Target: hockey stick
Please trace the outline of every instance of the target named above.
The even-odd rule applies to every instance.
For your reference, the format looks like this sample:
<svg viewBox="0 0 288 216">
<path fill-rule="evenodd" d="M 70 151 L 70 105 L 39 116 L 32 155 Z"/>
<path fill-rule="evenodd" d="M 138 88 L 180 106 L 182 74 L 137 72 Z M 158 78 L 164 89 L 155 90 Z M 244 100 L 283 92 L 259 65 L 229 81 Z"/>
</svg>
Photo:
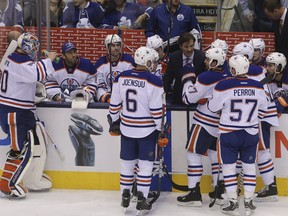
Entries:
<svg viewBox="0 0 288 216">
<path fill-rule="evenodd" d="M 273 78 L 272 76 L 267 76 L 261 80 L 260 83 L 264 85 L 265 84 L 267 84 L 274 79 Z"/>
<path fill-rule="evenodd" d="M 240 196 L 242 191 L 244 180 L 243 179 L 244 175 L 243 166 L 239 175 L 239 181 L 237 195 Z"/>
<path fill-rule="evenodd" d="M 51 136 L 45 127 L 44 128 L 45 132 L 47 136 L 50 141 L 50 143 L 51 143 L 58 154 L 60 158 L 62 161 L 65 160 L 65 156 L 58 146 L 53 140 Z"/>
<path fill-rule="evenodd" d="M 180 185 L 174 182 L 171 177 L 164 163 L 163 167 L 163 171 L 164 170 L 168 178 L 168 179 L 170 182 L 173 188 L 180 191 L 189 191 L 189 189 L 187 185 Z"/>
<path fill-rule="evenodd" d="M 4 67 L 4 65 L 9 55 L 14 52 L 18 45 L 16 40 L 12 40 L 7 48 L 7 49 L 2 59 L 1 58 L 0 69 L 3 73 Z"/>
<path fill-rule="evenodd" d="M 155 196 L 149 203 L 151 205 L 159 198 L 161 191 L 162 181 L 163 175 L 164 177 L 163 166 L 164 161 L 163 152 L 163 147 L 158 146 L 158 153 L 159 163 L 158 168 L 154 171 L 157 172 L 158 172 L 158 185 L 157 192 Z M 161 125 L 161 131 L 159 135 L 159 137 L 164 134 L 165 119 L 166 111 L 166 94 L 165 91 L 162 95 L 162 108 Z"/>
<path fill-rule="evenodd" d="M 217 183 L 215 187 L 215 196 L 213 200 L 209 205 L 209 208 L 212 208 L 214 205 L 217 199 L 218 190 L 220 182 L 219 180 L 220 174 L 221 165 L 219 164 L 218 168 Z"/>
</svg>

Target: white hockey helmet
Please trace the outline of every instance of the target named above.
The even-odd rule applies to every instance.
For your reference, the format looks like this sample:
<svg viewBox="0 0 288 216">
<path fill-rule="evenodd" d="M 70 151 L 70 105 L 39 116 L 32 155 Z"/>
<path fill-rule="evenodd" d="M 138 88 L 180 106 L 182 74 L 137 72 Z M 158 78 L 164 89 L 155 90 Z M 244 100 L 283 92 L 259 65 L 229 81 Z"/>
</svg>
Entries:
<svg viewBox="0 0 288 216">
<path fill-rule="evenodd" d="M 26 52 L 29 57 L 33 60 L 36 60 L 37 58 L 37 54 L 39 49 L 40 43 L 38 39 L 34 34 L 28 32 L 26 33 L 21 34 L 17 40 L 18 47 L 19 47 L 24 51 Z"/>
<path fill-rule="evenodd" d="M 249 61 L 244 55 L 238 54 L 231 57 L 230 56 L 229 63 L 229 67 L 231 74 L 235 76 L 240 75 L 246 74 L 248 72 L 249 66 L 250 65 Z M 235 73 L 233 72 L 232 71 L 233 68 L 235 71 Z"/>
<path fill-rule="evenodd" d="M 210 59 L 209 64 L 209 68 L 215 68 L 224 64 L 226 58 L 226 54 L 222 48 L 212 48 L 208 49 L 205 53 L 205 57 Z M 214 67 L 211 67 L 211 64 L 214 60 L 218 62 L 217 63 Z"/>
<path fill-rule="evenodd" d="M 225 40 L 217 39 L 215 41 L 211 43 L 211 48 L 221 48 L 226 54 L 228 51 L 228 45 Z"/>
<path fill-rule="evenodd" d="M 252 38 L 251 40 L 250 38 L 249 44 L 251 44 L 254 49 L 260 49 L 260 52 L 263 53 L 264 53 L 265 47 L 265 43 L 263 39 L 261 38 Z"/>
<path fill-rule="evenodd" d="M 114 43 L 118 43 L 122 44 L 122 39 L 116 34 L 110 34 L 106 36 L 105 41 L 105 46 L 108 50 L 108 45 L 112 43 L 112 44 Z"/>
<path fill-rule="evenodd" d="M 247 60 L 251 60 L 253 59 L 254 49 L 251 44 L 250 44 L 247 42 L 242 42 L 238 44 L 233 48 L 232 54 L 233 52 L 233 55 L 237 55 L 238 54 L 246 56 L 249 59 Z"/>
<path fill-rule="evenodd" d="M 155 35 L 147 38 L 146 47 L 154 49 L 156 49 L 160 47 L 163 48 L 163 40 L 159 35 Z"/>
<path fill-rule="evenodd" d="M 277 74 L 281 73 L 284 69 L 286 65 L 287 61 L 285 56 L 284 55 L 284 54 L 277 52 L 272 52 L 274 53 L 270 53 L 266 58 L 266 63 L 274 63 L 275 65 L 275 74 Z"/>
<path fill-rule="evenodd" d="M 135 52 L 134 56 L 134 60 L 137 65 L 145 66 L 150 72 L 153 69 L 154 65 L 159 59 L 159 57 L 158 52 L 153 49 L 145 47 L 139 47 Z M 149 65 L 149 60 L 151 63 L 150 67 Z"/>
</svg>

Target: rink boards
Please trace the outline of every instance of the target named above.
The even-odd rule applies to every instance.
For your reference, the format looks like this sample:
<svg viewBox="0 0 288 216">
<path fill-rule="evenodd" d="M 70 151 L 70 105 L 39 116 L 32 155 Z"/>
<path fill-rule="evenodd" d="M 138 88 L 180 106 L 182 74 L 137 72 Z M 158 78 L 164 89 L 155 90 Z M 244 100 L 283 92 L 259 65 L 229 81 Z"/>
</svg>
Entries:
<svg viewBox="0 0 288 216">
<path fill-rule="evenodd" d="M 48 153 L 47 162 L 45 170 L 53 180 L 53 188 L 78 189 L 96 189 L 119 190 L 119 179 L 120 161 L 119 157 L 120 147 L 120 137 L 113 137 L 109 135 L 107 117 L 108 111 L 107 106 L 99 105 L 94 105 L 87 109 L 81 110 L 72 109 L 66 104 L 61 107 L 43 105 L 37 108 L 37 114 L 44 123 L 51 137 L 55 143 L 60 149 L 65 158 L 60 159 L 59 155 L 52 144 L 47 144 Z M 173 180 L 178 184 L 187 185 L 186 168 L 186 154 L 185 147 L 187 136 L 187 119 L 191 122 L 193 111 L 188 112 L 183 109 L 168 109 L 168 118 L 171 123 L 171 137 L 169 145 L 165 148 L 164 159 L 169 171 L 172 171 Z M 274 161 L 279 194 L 287 196 L 288 194 L 288 130 L 287 126 L 288 114 L 283 114 L 280 118 L 280 127 L 273 129 L 271 139 L 272 146 L 271 150 Z M 201 189 L 203 193 L 211 191 L 211 173 L 208 157 L 203 157 L 204 167 L 204 172 L 201 181 Z M 9 148 L 9 139 L 0 129 L 0 164 L 2 169 L 5 162 L 6 154 Z M 168 191 L 172 190 L 171 185 L 165 176 L 163 183 L 162 189 Z M 258 176 L 257 183 L 257 190 L 264 185 Z M 153 187 L 156 188 L 156 178 L 153 182 Z M 77 151 L 77 145 L 80 145 Z M 99 124 L 95 124 L 96 120 Z"/>
</svg>

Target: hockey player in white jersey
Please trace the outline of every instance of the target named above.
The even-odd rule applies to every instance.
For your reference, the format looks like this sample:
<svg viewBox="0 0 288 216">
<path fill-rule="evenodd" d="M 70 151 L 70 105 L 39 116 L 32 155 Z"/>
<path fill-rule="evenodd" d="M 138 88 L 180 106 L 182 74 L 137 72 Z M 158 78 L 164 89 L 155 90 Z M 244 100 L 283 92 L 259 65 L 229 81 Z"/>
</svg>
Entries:
<svg viewBox="0 0 288 216">
<path fill-rule="evenodd" d="M 210 48 L 220 48 L 227 54 L 229 50 L 229 46 L 225 40 L 217 39 L 216 40 L 212 42 L 210 46 L 212 47 Z"/>
<path fill-rule="evenodd" d="M 152 36 L 147 38 L 146 45 L 146 47 L 151 48 L 158 52 L 159 58 L 158 66 L 156 70 L 157 71 L 153 73 L 160 78 L 162 80 L 163 75 L 166 73 L 168 61 L 168 57 L 166 53 L 164 51 L 163 39 L 158 35 L 154 35 Z"/>
<path fill-rule="evenodd" d="M 36 126 L 36 120 L 34 114 L 36 107 L 34 101 L 37 81 L 43 81 L 46 77 L 54 71 L 52 63 L 56 56 L 56 53 L 52 52 L 48 53 L 48 58 L 41 61 L 36 61 L 37 53 L 40 45 L 36 36 L 30 33 L 24 33 L 17 40 L 18 46 L 14 52 L 10 54 L 5 62 L 4 68 L 1 80 L 0 101 L 0 122 L 2 130 L 9 135 L 11 141 L 10 150 L 7 154 L 7 158 L 0 181 L 0 191 L 12 197 L 21 198 L 25 197 L 27 193 L 27 189 L 21 183 L 22 180 L 31 162 L 33 154 L 34 142 L 36 138 L 33 131 Z"/>
<path fill-rule="evenodd" d="M 157 140 L 159 145 L 163 147 L 169 143 L 158 138 L 159 132 L 161 127 L 161 123 L 162 111 L 162 103 L 161 97 L 164 92 L 161 80 L 149 71 L 155 71 L 157 66 L 158 54 L 155 50 L 144 47 L 139 47 L 134 54 L 134 59 L 136 64 L 136 68 L 131 70 L 124 71 L 116 77 L 114 81 L 109 110 L 112 122 L 109 131 L 111 135 L 121 135 L 121 149 L 120 156 L 121 160 L 120 177 L 120 190 L 122 193 L 122 201 L 121 205 L 125 208 L 129 207 L 130 199 L 130 192 L 132 188 L 134 180 L 134 166 L 138 161 L 139 170 L 137 174 L 137 195 L 138 199 L 136 207 L 137 211 L 137 215 L 142 215 L 148 212 L 153 207 L 147 200 L 152 177 L 153 162 L 155 159 L 155 151 Z"/>
<path fill-rule="evenodd" d="M 195 84 L 195 75 L 192 66 L 187 64 L 184 68 L 182 79 L 184 87 L 182 97 L 185 104 L 190 105 L 198 103 L 196 110 L 193 116 L 192 124 L 186 146 L 187 154 L 187 171 L 189 192 L 185 195 L 179 196 L 177 199 L 179 205 L 188 206 L 202 206 L 202 197 L 200 191 L 200 181 L 203 171 L 202 156 L 206 154 L 207 152 L 212 164 L 212 172 L 214 187 L 217 183 L 218 168 L 219 164 L 217 159 L 216 144 L 218 135 L 217 130 L 220 117 L 219 114 L 213 113 L 209 110 L 208 110 L 206 102 L 212 95 L 213 88 L 219 81 L 227 78 L 227 74 L 223 67 L 226 57 L 226 53 L 220 48 L 212 48 L 207 50 L 205 54 L 206 57 L 204 62 L 206 66 L 207 71 L 200 74 L 197 79 Z M 218 192 L 217 201 L 221 202 L 221 196 L 224 192 L 224 186 L 223 177 L 221 176 L 221 181 Z M 210 193 L 211 198 L 215 198 L 215 193 Z"/>
<path fill-rule="evenodd" d="M 263 39 L 261 38 L 253 38 L 249 40 L 249 42 L 252 46 L 254 49 L 254 51 L 252 63 L 261 66 L 265 66 L 265 60 L 266 58 L 264 54 L 265 50 L 265 43 Z"/>
<path fill-rule="evenodd" d="M 134 61 L 131 55 L 122 52 L 122 39 L 116 34 L 109 34 L 105 39 L 104 43 L 107 50 L 108 55 L 103 56 L 99 58 L 95 64 L 96 72 L 97 93 L 96 97 L 97 101 L 102 102 L 109 102 L 111 95 L 111 87 L 115 77 L 123 71 L 133 69 Z"/>
<path fill-rule="evenodd" d="M 258 158 L 257 162 L 262 179 L 265 185 L 265 187 L 258 191 L 255 200 L 260 202 L 267 201 L 278 201 L 278 196 L 277 198 L 278 193 L 275 174 L 274 170 L 274 166 L 270 150 L 270 128 L 277 125 L 271 123 L 273 119 L 276 123 L 278 119 L 276 114 L 280 115 L 287 106 L 288 75 L 286 70 L 285 72 L 286 61 L 287 62 L 285 57 L 282 53 L 274 52 L 269 54 L 266 58 L 266 65 L 267 72 L 266 76 L 270 78 L 271 81 L 267 84 L 269 88 L 270 104 L 276 105 L 277 109 L 277 113 L 273 112 L 273 116 L 267 114 L 261 123 L 261 137 L 260 135 L 261 142 L 259 142 Z"/>
<path fill-rule="evenodd" d="M 276 105 L 273 99 L 273 94 L 270 87 L 267 83 L 272 79 L 270 73 L 266 73 L 266 69 L 258 65 L 252 63 L 254 50 L 251 44 L 243 42 L 236 45 L 233 50 L 233 54 L 241 54 L 247 56 L 250 61 L 249 69 L 247 75 L 250 78 L 263 83 L 266 94 L 269 96 L 267 112 L 263 119 L 261 121 L 259 128 L 259 135 L 260 139 L 258 147 L 258 151 L 257 162 L 259 171 L 263 181 L 266 186 L 273 185 L 273 192 L 271 188 L 270 193 L 263 194 L 258 197 L 255 201 L 260 200 L 260 199 L 265 200 L 265 195 L 267 200 L 277 200 L 277 192 L 275 175 L 273 162 L 270 150 L 270 130 L 272 126 L 277 127 L 279 126 L 279 121 L 278 121 Z M 279 64 L 277 69 L 283 69 L 282 64 Z"/>
<path fill-rule="evenodd" d="M 213 112 L 221 112 L 219 127 L 219 137 L 218 154 L 222 165 L 222 169 L 227 196 L 229 203 L 221 206 L 222 213 L 230 215 L 239 215 L 239 208 L 237 200 L 237 183 L 236 164 L 239 153 L 242 162 L 244 178 L 243 176 L 244 195 L 245 199 L 244 202 L 246 215 L 252 215 L 256 208 L 253 203 L 254 192 L 256 185 L 256 157 L 259 139 L 258 128 L 260 118 L 263 118 L 267 110 L 267 98 L 262 84 L 254 80 L 247 78 L 246 74 L 248 73 L 249 63 L 248 59 L 242 55 L 234 55 L 229 60 L 229 66 L 231 73 L 235 77 L 221 81 L 216 85 L 211 98 L 208 103 L 208 108 Z"/>
<path fill-rule="evenodd" d="M 45 82 L 45 87 L 47 92 L 47 96 L 49 99 L 61 102 L 70 102 L 72 98 L 71 97 L 71 93 L 77 89 L 82 88 L 84 91 L 87 97 L 86 97 L 89 102 L 92 101 L 95 96 L 96 92 L 95 74 L 95 70 L 93 65 L 90 60 L 83 58 L 78 56 L 77 49 L 73 43 L 69 42 L 65 42 L 62 46 L 61 50 L 64 57 L 61 57 L 59 62 L 53 62 L 53 66 L 56 72 L 47 77 L 47 79 Z"/>
</svg>

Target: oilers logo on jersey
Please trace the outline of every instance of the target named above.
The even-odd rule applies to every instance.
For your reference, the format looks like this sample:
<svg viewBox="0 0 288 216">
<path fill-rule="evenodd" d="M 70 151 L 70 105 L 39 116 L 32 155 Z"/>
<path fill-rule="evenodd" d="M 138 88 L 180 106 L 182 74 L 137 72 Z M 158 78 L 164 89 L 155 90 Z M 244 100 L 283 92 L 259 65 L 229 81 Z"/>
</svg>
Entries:
<svg viewBox="0 0 288 216">
<path fill-rule="evenodd" d="M 73 78 L 67 78 L 63 80 L 60 85 L 61 87 L 61 89 L 66 89 L 70 92 L 74 91 L 75 90 L 80 86 L 81 86 L 77 80 Z"/>
<path fill-rule="evenodd" d="M 106 81 L 107 85 L 108 83 L 108 86 L 112 86 L 112 84 L 110 78 L 110 73 L 107 73 L 106 75 L 106 79 L 105 77 Z M 121 71 L 112 71 L 112 81 L 114 81 L 115 77 L 121 73 Z"/>
</svg>

